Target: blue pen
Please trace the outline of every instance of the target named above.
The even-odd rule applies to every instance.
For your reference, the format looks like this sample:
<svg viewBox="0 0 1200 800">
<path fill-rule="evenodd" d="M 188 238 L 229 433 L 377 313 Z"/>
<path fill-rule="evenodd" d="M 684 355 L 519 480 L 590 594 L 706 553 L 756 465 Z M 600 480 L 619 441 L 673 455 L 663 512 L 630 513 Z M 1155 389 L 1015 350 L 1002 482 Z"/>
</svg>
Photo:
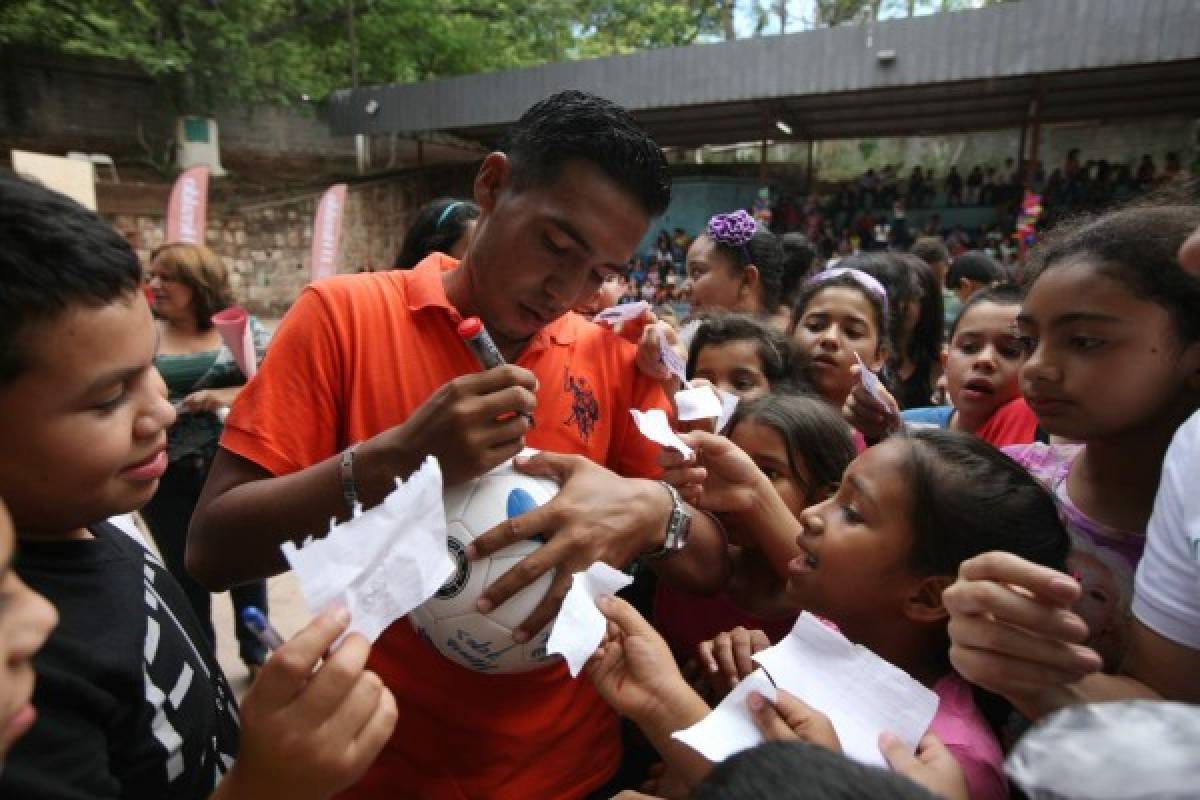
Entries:
<svg viewBox="0 0 1200 800">
<path fill-rule="evenodd" d="M 254 606 L 248 606 L 242 609 L 242 621 L 268 650 L 273 651 L 282 646 L 284 642 L 281 636 L 260 609 Z"/>
</svg>

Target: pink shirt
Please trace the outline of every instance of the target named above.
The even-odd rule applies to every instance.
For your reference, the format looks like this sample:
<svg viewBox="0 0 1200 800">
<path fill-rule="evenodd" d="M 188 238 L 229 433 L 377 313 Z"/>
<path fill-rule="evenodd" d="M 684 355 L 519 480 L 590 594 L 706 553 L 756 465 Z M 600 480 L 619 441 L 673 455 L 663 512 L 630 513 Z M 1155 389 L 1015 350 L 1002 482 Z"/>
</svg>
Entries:
<svg viewBox="0 0 1200 800">
<path fill-rule="evenodd" d="M 990 727 L 976 706 L 971 688 L 960 676 L 952 672 L 936 682 L 932 689 L 939 696 L 939 705 L 928 731 L 938 736 L 957 761 L 964 772 L 971 800 L 1007 800 L 1010 791 L 1003 770 L 1003 753 Z"/>
<path fill-rule="evenodd" d="M 1067 490 L 1067 480 L 1073 465 L 1084 449 L 1080 444 L 1033 444 L 1005 447 L 1003 451 L 1023 466 L 1053 492 L 1058 500 L 1063 521 L 1072 541 L 1072 549 L 1067 561 L 1068 569 L 1083 584 L 1084 592 L 1074 609 L 1084 620 L 1090 629 L 1087 644 L 1104 657 L 1106 671 L 1115 672 L 1124 658 L 1132 622 L 1131 607 L 1135 572 L 1145 546 L 1145 530 L 1120 530 L 1088 517 L 1072 501 Z"/>
</svg>

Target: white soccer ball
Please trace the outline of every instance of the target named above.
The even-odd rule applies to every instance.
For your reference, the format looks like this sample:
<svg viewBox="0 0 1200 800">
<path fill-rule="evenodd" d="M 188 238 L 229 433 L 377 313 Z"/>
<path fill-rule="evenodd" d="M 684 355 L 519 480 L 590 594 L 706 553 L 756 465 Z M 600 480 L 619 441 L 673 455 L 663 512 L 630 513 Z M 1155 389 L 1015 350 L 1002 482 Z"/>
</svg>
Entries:
<svg viewBox="0 0 1200 800">
<path fill-rule="evenodd" d="M 559 486 L 552 480 L 517 473 L 509 461 L 475 480 L 445 489 L 444 498 L 449 548 L 457 570 L 434 596 L 408 615 L 417 632 L 448 659 L 475 671 L 487 673 L 517 673 L 544 667 L 559 657 L 545 654 L 550 624 L 523 644 L 513 641 L 512 633 L 542 601 L 552 582 L 554 570 L 547 572 L 485 616 L 474 607 L 483 590 L 543 543 L 538 539 L 521 540 L 486 558 L 469 563 L 465 553 L 468 543 L 497 525 L 547 502 L 558 492 Z"/>
</svg>

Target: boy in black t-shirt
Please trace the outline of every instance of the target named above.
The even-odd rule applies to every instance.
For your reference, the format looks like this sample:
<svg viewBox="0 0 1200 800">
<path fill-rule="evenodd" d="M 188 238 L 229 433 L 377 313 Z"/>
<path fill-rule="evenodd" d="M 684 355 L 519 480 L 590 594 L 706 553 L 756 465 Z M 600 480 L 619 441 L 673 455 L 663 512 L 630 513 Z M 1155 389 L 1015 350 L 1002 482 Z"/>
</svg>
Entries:
<svg viewBox="0 0 1200 800">
<path fill-rule="evenodd" d="M 271 658 L 245 700 L 240 735 L 237 704 L 182 591 L 151 552 L 101 519 L 138 508 L 151 498 L 166 464 L 166 430 L 175 416 L 153 363 L 158 335 L 140 286 L 141 270 L 127 242 L 98 217 L 62 196 L 16 179 L 0 177 L 0 494 L 10 507 L 19 542 L 13 567 L 22 580 L 56 606 L 61 622 L 34 660 L 36 721 L 10 752 L 0 779 L 0 796 L 28 798 L 178 798 L 327 797 L 355 781 L 382 747 L 395 724 L 395 702 L 376 676 L 363 670 L 369 645 L 352 635 L 314 671 L 327 648 L 348 625 L 345 613 L 322 615 Z"/>
</svg>

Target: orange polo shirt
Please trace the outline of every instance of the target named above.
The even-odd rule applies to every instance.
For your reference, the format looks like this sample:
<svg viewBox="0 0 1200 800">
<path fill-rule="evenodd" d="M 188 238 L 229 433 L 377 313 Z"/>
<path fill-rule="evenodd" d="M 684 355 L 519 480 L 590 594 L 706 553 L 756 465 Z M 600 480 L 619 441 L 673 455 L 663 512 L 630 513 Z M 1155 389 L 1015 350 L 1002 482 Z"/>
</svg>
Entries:
<svg viewBox="0 0 1200 800">
<path fill-rule="evenodd" d="M 308 286 L 280 325 L 257 377 L 241 393 L 228 419 L 221 445 L 277 475 L 293 473 L 406 420 L 435 390 L 454 377 L 480 369 L 475 357 L 455 332 L 461 316 L 448 302 L 440 276 L 458 263 L 435 253 L 413 270 L 339 276 Z M 391 626 L 374 645 L 369 665 L 396 694 L 400 718 L 394 736 L 363 780 L 343 796 L 350 798 L 571 798 L 583 796 L 609 779 L 621 758 L 617 719 L 585 678 L 572 680 L 563 664 L 517 675 L 483 675 L 450 662 L 417 637 L 406 619 Z M 516 362 L 538 376 L 536 424 L 526 437 L 529 446 L 552 452 L 581 454 L 626 476 L 656 476 L 658 449 L 633 427 L 629 408 L 670 408 L 661 388 L 636 370 L 634 345 L 570 312 L 538 332 Z"/>
</svg>

